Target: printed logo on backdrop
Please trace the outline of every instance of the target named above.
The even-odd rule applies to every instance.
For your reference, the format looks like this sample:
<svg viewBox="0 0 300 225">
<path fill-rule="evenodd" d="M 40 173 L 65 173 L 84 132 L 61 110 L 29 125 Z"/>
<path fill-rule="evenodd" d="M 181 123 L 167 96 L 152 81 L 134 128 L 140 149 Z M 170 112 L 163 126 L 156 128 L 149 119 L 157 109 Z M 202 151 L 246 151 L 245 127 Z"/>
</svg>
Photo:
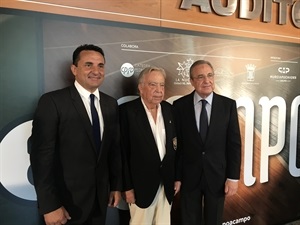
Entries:
<svg viewBox="0 0 300 225">
<path fill-rule="evenodd" d="M 132 64 L 128 63 L 124 63 L 121 67 L 120 70 L 121 74 L 125 77 L 131 77 L 134 73 L 134 68 Z"/>
<path fill-rule="evenodd" d="M 271 56 L 270 61 L 272 62 L 284 64 L 285 65 L 280 65 L 278 66 L 276 71 L 273 72 L 275 73 L 270 75 L 270 79 L 277 82 L 286 83 L 292 82 L 297 79 L 297 76 L 290 74 L 292 73 L 291 69 L 289 65 L 291 65 L 299 62 L 295 61 L 288 61 L 284 60 L 280 57 L 276 56 Z"/>
<path fill-rule="evenodd" d="M 246 73 L 246 81 L 248 82 L 243 82 L 243 84 L 248 84 L 257 85 L 260 83 L 255 82 L 255 77 L 256 65 L 254 64 L 247 64 L 245 65 Z"/>
<path fill-rule="evenodd" d="M 251 81 L 251 82 L 255 80 L 255 72 L 256 66 L 253 64 L 246 64 L 245 66 L 247 70 L 247 81 Z"/>
<path fill-rule="evenodd" d="M 125 77 L 129 77 L 128 78 L 134 75 L 136 75 L 138 76 L 143 69 L 150 66 L 149 64 L 137 63 L 133 64 L 128 62 L 126 62 L 122 64 L 120 70 L 121 74 Z M 137 49 L 139 49 L 139 47 L 137 44 L 123 43 L 120 46 L 122 50 L 133 51 L 134 51 Z"/>
<path fill-rule="evenodd" d="M 176 70 L 178 71 L 178 74 L 176 79 L 175 77 L 174 85 L 190 85 L 190 83 L 189 70 L 194 61 L 195 60 L 189 59 L 186 60 L 182 62 L 178 62 L 178 66 Z"/>
<path fill-rule="evenodd" d="M 286 67 L 282 66 L 279 66 L 277 69 L 277 74 L 270 75 L 270 79 L 275 80 L 277 82 L 284 82 L 282 83 L 288 82 L 292 82 L 292 81 L 297 79 L 297 76 L 290 75 L 291 69 L 289 67 L 285 66 Z"/>
<path fill-rule="evenodd" d="M 288 67 L 279 67 L 278 70 L 279 73 L 284 74 L 288 74 L 290 72 L 290 68 Z"/>
<path fill-rule="evenodd" d="M 214 73 L 215 73 L 215 77 L 224 78 L 229 78 L 233 76 L 233 74 L 228 70 L 224 68 L 218 67 L 216 67 Z"/>
<path fill-rule="evenodd" d="M 126 62 L 127 63 L 123 63 L 120 69 L 121 74 L 125 77 L 129 77 L 128 78 L 134 75 L 134 74 L 138 76 L 143 69 L 146 69 L 144 68 L 151 66 L 148 64 L 143 64 L 141 63 L 133 64 Z"/>
<path fill-rule="evenodd" d="M 18 198 L 23 200 L 36 201 L 36 194 L 34 189 L 31 170 L 30 161 L 29 162 L 30 144 L 29 139 L 31 132 L 32 124 L 32 120 L 21 123 L 15 126 L 15 124 L 11 125 L 12 129 L 3 133 L 3 129 L 0 134 L 2 138 L 0 144 L 0 182 L 2 187 L 7 191 L 6 193 Z"/>
</svg>

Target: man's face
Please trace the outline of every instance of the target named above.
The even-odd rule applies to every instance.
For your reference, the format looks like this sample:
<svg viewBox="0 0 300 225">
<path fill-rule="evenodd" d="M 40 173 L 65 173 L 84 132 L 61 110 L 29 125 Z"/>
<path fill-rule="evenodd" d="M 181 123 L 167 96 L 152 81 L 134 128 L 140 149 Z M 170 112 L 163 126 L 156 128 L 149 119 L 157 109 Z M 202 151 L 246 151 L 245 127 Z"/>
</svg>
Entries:
<svg viewBox="0 0 300 225">
<path fill-rule="evenodd" d="M 80 53 L 80 58 L 77 64 L 77 66 L 73 65 L 71 66 L 71 70 L 77 82 L 83 87 L 87 90 L 92 93 L 93 92 L 101 85 L 104 79 L 104 67 L 105 61 L 103 55 L 102 55 L 98 52 L 89 50 L 85 50 Z"/>
<path fill-rule="evenodd" d="M 163 99 L 164 98 L 165 84 L 165 79 L 163 75 L 160 71 L 151 71 L 150 73 L 145 75 L 143 80 L 138 86 L 140 94 L 145 103 L 148 108 L 152 108 L 157 106 Z"/>
<path fill-rule="evenodd" d="M 195 89 L 195 90 L 202 98 L 206 98 L 208 95 L 212 93 L 215 87 L 214 80 L 214 73 L 212 69 L 209 65 L 205 64 L 201 64 L 194 67 L 191 72 L 191 76 L 192 78 L 190 80 L 191 84 Z"/>
</svg>

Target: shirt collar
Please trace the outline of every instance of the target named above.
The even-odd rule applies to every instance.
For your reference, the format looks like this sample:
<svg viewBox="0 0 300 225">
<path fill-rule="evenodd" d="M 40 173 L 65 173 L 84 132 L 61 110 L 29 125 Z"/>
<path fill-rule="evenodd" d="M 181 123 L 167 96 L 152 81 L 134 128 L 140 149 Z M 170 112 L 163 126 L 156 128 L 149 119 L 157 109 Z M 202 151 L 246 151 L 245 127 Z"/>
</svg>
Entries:
<svg viewBox="0 0 300 225">
<path fill-rule="evenodd" d="M 198 104 L 200 100 L 204 99 L 201 97 L 201 95 L 200 97 L 196 91 L 194 93 L 194 105 Z M 206 98 L 205 99 L 209 105 L 212 105 L 213 93 L 213 92 Z"/>
<path fill-rule="evenodd" d="M 145 101 L 141 98 L 142 103 L 144 107 L 147 112 L 150 112 L 150 110 L 149 110 L 144 102 Z M 160 104 L 158 104 L 157 112 L 159 112 L 161 108 Z"/>
<path fill-rule="evenodd" d="M 97 89 L 92 93 L 91 93 L 84 88 L 75 80 L 74 84 L 80 95 L 84 96 L 87 100 L 88 99 L 90 98 L 90 94 L 94 94 L 97 98 L 98 99 L 100 99 L 100 97 L 98 89 Z"/>
</svg>

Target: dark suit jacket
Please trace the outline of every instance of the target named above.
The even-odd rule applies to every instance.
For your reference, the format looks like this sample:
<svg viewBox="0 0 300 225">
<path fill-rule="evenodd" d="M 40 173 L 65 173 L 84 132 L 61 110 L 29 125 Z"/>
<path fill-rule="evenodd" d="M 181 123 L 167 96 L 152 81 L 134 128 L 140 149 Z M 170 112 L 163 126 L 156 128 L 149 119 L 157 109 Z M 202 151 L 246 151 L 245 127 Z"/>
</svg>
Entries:
<svg viewBox="0 0 300 225">
<path fill-rule="evenodd" d="M 182 191 L 190 191 L 196 188 L 200 183 L 201 174 L 204 173 L 210 190 L 215 194 L 224 195 L 224 185 L 227 178 L 236 179 L 240 179 L 241 153 L 241 142 L 238 119 L 236 105 L 235 101 L 226 97 L 214 93 L 212 104 L 210 123 L 205 143 L 203 143 L 197 128 L 195 117 L 194 103 L 193 101 L 194 91 L 192 93 L 179 99 L 174 101 L 174 105 L 176 113 L 176 123 L 178 142 L 178 153 L 180 158 L 179 163 L 178 179 L 182 179 Z"/>
<path fill-rule="evenodd" d="M 63 89 L 45 94 L 40 98 L 36 112 L 34 117 L 31 140 L 32 146 L 30 157 L 39 210 L 42 215 L 63 206 L 66 208 L 72 218 L 72 221 L 80 223 L 87 219 L 95 201 L 97 192 L 98 199 L 104 218 L 108 201 L 109 194 L 109 190 L 121 190 L 121 154 L 118 140 L 119 136 L 118 111 L 118 106 L 116 100 L 105 94 L 100 91 L 100 101 L 104 122 L 104 131 L 102 141 L 101 150 L 98 159 L 96 156 L 96 149 L 92 132 L 92 126 L 81 98 L 74 85 Z"/>
<path fill-rule="evenodd" d="M 140 98 L 130 101 L 120 106 L 121 143 L 124 158 L 123 163 L 124 164 L 123 175 L 124 191 L 134 189 L 136 200 L 136 204 L 141 208 L 147 208 L 153 201 L 159 186 L 162 183 L 164 187 L 167 198 L 170 204 L 172 202 L 174 194 L 175 168 L 175 151 L 173 143 L 175 144 L 176 137 L 172 111 L 172 106 L 168 103 L 164 101 L 161 104 L 164 121 L 166 136 L 166 154 L 163 160 L 161 161 L 152 131 L 144 108 Z"/>
</svg>

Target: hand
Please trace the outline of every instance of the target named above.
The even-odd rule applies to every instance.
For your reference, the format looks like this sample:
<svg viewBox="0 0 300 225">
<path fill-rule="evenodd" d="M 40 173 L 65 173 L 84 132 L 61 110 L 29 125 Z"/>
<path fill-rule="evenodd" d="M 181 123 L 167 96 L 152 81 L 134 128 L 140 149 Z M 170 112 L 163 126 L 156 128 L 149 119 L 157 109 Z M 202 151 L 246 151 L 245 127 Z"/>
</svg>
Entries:
<svg viewBox="0 0 300 225">
<path fill-rule="evenodd" d="M 135 197 L 134 190 L 132 189 L 128 191 L 126 191 L 122 194 L 124 194 L 125 201 L 130 204 L 134 204 L 135 202 Z"/>
<path fill-rule="evenodd" d="M 230 180 L 227 179 L 225 183 L 225 195 L 228 196 L 232 196 L 237 193 L 238 187 L 238 181 L 234 181 Z"/>
<path fill-rule="evenodd" d="M 180 191 L 181 185 L 181 181 L 175 181 L 174 186 L 175 193 L 173 194 L 175 195 Z"/>
<path fill-rule="evenodd" d="M 64 207 L 61 207 L 49 213 L 45 214 L 44 213 L 44 218 L 46 225 L 57 225 L 66 224 L 69 219 L 70 221 L 71 217 L 70 218 L 69 214 Z"/>
<path fill-rule="evenodd" d="M 108 205 L 110 207 L 116 207 L 119 203 L 121 199 L 121 192 L 119 191 L 114 191 L 110 192 L 110 195 Z"/>
</svg>

